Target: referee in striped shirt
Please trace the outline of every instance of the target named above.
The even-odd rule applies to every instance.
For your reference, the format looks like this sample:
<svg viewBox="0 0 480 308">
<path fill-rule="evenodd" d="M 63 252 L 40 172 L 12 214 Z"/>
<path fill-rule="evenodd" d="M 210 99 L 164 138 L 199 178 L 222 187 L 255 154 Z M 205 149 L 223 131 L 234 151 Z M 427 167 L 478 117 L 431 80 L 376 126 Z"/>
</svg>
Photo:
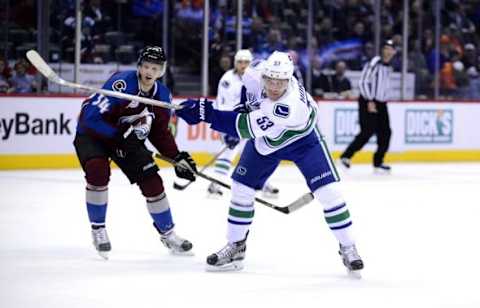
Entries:
<svg viewBox="0 0 480 308">
<path fill-rule="evenodd" d="M 359 119 L 361 131 L 343 153 L 340 160 L 341 164 L 348 169 L 351 165 L 351 159 L 355 153 L 361 149 L 366 144 L 373 134 L 376 134 L 378 147 L 373 158 L 373 163 L 375 170 L 382 173 L 386 173 L 390 172 L 391 167 L 384 164 L 384 157 L 389 147 L 391 135 L 391 131 L 387 105 L 387 101 L 389 89 L 389 84 L 390 74 L 392 70 L 390 63 L 396 52 L 395 47 L 392 40 L 386 40 L 382 47 L 382 56 L 375 56 L 364 66 L 359 83 L 360 93 L 359 102 Z"/>
</svg>

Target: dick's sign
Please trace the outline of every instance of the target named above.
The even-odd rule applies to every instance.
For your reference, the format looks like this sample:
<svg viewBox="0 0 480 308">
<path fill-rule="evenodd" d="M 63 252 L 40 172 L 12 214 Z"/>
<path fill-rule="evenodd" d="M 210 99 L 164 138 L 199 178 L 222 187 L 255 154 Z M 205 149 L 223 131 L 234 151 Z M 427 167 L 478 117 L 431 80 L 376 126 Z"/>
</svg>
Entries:
<svg viewBox="0 0 480 308">
<path fill-rule="evenodd" d="M 453 135 L 453 109 L 407 109 L 405 112 L 405 143 L 410 144 L 427 144 L 452 143 Z"/>
<path fill-rule="evenodd" d="M 338 108 L 334 110 L 334 138 L 335 144 L 348 144 L 353 141 L 355 137 L 360 131 L 360 127 L 358 117 L 358 108 Z M 374 143 L 377 137 L 373 136 L 369 139 L 369 143 Z"/>
</svg>

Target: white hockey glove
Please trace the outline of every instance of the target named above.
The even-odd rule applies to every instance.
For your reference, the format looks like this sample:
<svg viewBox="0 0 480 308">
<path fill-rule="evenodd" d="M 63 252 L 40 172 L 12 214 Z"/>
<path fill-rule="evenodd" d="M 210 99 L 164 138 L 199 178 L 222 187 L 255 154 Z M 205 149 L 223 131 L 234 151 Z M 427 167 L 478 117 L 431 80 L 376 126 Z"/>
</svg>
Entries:
<svg viewBox="0 0 480 308">
<path fill-rule="evenodd" d="M 133 126 L 132 124 L 133 130 L 133 134 L 134 132 L 138 139 L 143 140 L 147 138 L 151 129 L 151 127 L 153 120 L 153 114 L 148 114 L 134 122 Z"/>
</svg>

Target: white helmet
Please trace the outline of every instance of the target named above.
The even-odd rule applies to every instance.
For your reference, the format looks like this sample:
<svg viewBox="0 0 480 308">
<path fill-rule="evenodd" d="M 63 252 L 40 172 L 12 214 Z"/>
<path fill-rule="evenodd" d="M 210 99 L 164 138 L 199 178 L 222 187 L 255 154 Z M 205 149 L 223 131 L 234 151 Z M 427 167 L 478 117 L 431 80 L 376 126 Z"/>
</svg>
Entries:
<svg viewBox="0 0 480 308">
<path fill-rule="evenodd" d="M 291 58 L 288 53 L 275 51 L 268 57 L 264 66 L 263 75 L 271 78 L 278 79 L 289 79 L 293 76 L 294 66 Z"/>
<path fill-rule="evenodd" d="M 238 50 L 234 57 L 234 62 L 241 61 L 247 61 L 251 62 L 253 60 L 253 56 L 249 49 L 241 49 L 239 50 Z"/>
</svg>

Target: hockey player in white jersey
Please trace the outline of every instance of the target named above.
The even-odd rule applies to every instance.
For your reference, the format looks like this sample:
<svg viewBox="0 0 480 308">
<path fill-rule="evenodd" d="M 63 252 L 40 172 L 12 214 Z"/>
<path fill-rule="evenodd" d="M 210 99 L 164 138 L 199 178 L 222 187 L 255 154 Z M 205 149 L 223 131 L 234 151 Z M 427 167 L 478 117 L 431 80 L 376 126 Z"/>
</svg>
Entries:
<svg viewBox="0 0 480 308">
<path fill-rule="evenodd" d="M 234 110 L 240 103 L 243 84 L 241 78 L 247 68 L 253 59 L 251 52 L 247 49 L 241 49 L 235 54 L 234 61 L 234 68 L 227 71 L 219 81 L 216 101 L 214 103 L 214 108 L 219 110 L 228 111 Z M 232 163 L 239 150 L 242 148 L 243 144 L 240 144 L 240 138 L 223 133 L 222 136 L 223 142 L 228 148 L 219 156 L 215 162 L 215 167 L 214 172 L 221 177 L 225 177 L 229 175 Z M 273 198 L 278 197 L 279 190 L 267 182 L 262 189 L 264 196 Z M 215 197 L 224 195 L 219 185 L 212 182 L 208 187 L 208 194 Z"/>
<path fill-rule="evenodd" d="M 325 220 L 339 243 L 339 252 L 345 265 L 350 272 L 357 273 L 363 268 L 363 262 L 358 254 L 352 234 L 352 220 L 344 199 L 339 189 L 339 178 L 326 146 L 316 129 L 317 116 L 318 112 L 316 104 L 311 97 L 293 76 L 293 64 L 287 53 L 275 51 L 265 62 L 253 63 L 247 70 L 242 79 L 247 90 L 246 112 L 219 111 L 213 108 L 212 103 L 206 100 L 187 100 L 181 104 L 185 107 L 176 113 L 191 125 L 204 121 L 211 124 L 211 128 L 238 137 L 248 139 L 239 162 L 233 173 L 232 194 L 228 218 L 227 244 L 223 248 L 207 257 L 207 270 L 237 270 L 243 268 L 242 262 L 245 256 L 247 235 L 254 216 L 254 202 L 255 190 L 260 189 L 282 160 L 290 160 L 300 169 L 310 190 L 323 207 Z"/>
</svg>

